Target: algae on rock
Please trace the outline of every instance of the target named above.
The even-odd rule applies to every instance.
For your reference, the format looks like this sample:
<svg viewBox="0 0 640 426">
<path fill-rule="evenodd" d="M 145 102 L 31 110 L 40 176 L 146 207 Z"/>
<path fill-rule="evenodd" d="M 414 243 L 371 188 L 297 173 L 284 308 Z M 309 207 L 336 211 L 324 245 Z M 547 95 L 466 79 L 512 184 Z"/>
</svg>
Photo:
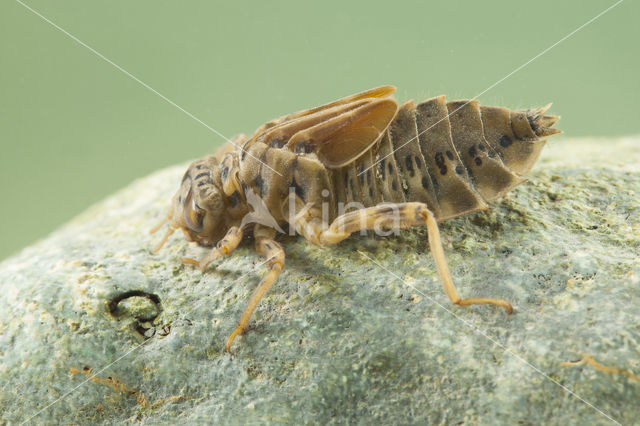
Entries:
<svg viewBox="0 0 640 426">
<path fill-rule="evenodd" d="M 181 256 L 198 257 L 207 250 L 188 243 L 177 232 L 158 255 L 149 250 L 158 240 L 147 231 L 164 214 L 185 166 L 176 166 L 140 180 L 92 208 L 44 240 L 0 264 L 0 419 L 9 423 L 30 420 L 34 423 L 204 422 L 223 423 L 274 422 L 299 423 L 522 423 L 573 424 L 635 423 L 640 416 L 640 383 L 627 375 L 601 371 L 588 364 L 565 364 L 591 355 L 601 364 L 640 373 L 640 137 L 615 140 L 553 140 L 525 183 L 492 205 L 493 209 L 450 220 L 440 226 L 453 278 L 462 296 L 495 296 L 511 301 L 516 312 L 508 318 L 502 309 L 486 306 L 452 307 L 440 287 L 423 229 L 403 231 L 399 237 L 383 238 L 354 236 L 335 246 L 318 248 L 299 238 L 284 238 L 288 266 L 253 316 L 250 331 L 236 342 L 234 358 L 222 350 L 264 268 L 251 243 L 245 243 L 230 257 L 220 260 L 205 273 L 181 265 Z M 358 253 L 358 249 L 398 275 L 401 281 Z"/>
</svg>

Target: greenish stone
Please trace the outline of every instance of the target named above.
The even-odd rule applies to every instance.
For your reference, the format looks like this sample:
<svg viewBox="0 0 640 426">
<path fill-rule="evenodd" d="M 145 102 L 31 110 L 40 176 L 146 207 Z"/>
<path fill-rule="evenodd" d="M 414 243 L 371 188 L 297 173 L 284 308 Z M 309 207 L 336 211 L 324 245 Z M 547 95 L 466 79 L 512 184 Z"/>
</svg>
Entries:
<svg viewBox="0 0 640 426">
<path fill-rule="evenodd" d="M 205 251 L 175 233 L 159 253 L 150 251 L 161 237 L 147 232 L 164 214 L 186 166 L 170 168 L 138 181 L 84 213 L 42 241 L 0 264 L 0 418 L 6 423 L 151 423 L 284 423 L 571 424 L 609 424 L 608 416 L 626 425 L 639 422 L 640 382 L 623 375 L 599 371 L 589 365 L 564 365 L 587 354 L 607 366 L 640 373 L 640 138 L 582 140 L 557 138 L 551 141 L 527 182 L 493 205 L 493 209 L 450 220 L 440 226 L 454 281 L 462 295 L 507 298 L 515 307 L 513 316 L 490 306 L 459 307 L 450 305 L 438 282 L 423 228 L 389 238 L 354 236 L 334 247 L 313 247 L 300 238 L 283 238 L 288 266 L 253 316 L 250 332 L 235 341 L 233 358 L 222 350 L 264 269 L 250 241 L 204 273 L 181 265 L 181 257 L 200 257 Z M 109 301 L 130 290 L 157 296 L 159 304 L 144 296 L 132 297 L 110 307 Z M 70 370 L 87 366 L 101 379 L 96 382 Z M 398 279 L 367 259 L 365 254 L 403 279 Z"/>
</svg>

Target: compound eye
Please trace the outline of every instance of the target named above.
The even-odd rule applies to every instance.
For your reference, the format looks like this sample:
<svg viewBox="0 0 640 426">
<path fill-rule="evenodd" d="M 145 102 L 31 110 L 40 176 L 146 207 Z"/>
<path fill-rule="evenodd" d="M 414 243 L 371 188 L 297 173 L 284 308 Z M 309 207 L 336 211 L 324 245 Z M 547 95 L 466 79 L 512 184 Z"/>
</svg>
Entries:
<svg viewBox="0 0 640 426">
<path fill-rule="evenodd" d="M 203 209 L 199 207 L 193 198 L 191 190 L 190 190 L 186 199 L 185 199 L 183 211 L 184 215 L 184 221 L 188 228 L 197 233 L 201 232 L 203 229 L 203 221 L 205 213 Z"/>
</svg>

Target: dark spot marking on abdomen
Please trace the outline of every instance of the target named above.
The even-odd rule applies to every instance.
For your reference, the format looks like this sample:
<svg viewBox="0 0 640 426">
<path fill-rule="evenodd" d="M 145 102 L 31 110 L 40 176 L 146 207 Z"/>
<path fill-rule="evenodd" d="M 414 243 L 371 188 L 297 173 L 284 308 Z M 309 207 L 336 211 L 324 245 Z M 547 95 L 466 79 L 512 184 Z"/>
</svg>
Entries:
<svg viewBox="0 0 640 426">
<path fill-rule="evenodd" d="M 508 136 L 504 135 L 502 135 L 499 139 L 499 143 L 502 147 L 506 148 L 510 146 L 513 142 Z"/>
<path fill-rule="evenodd" d="M 306 203 L 305 194 L 305 190 L 296 182 L 295 178 L 293 178 L 290 185 L 294 189 L 295 193 L 302 201 Z M 351 183 L 352 185 L 352 182 L 350 178 Z"/>
<path fill-rule="evenodd" d="M 260 174 L 258 174 L 255 179 L 254 182 L 258 190 L 260 197 L 263 197 L 266 191 L 266 183 Z"/>
<path fill-rule="evenodd" d="M 421 180 L 422 187 L 425 189 L 428 189 L 429 185 L 428 186 L 429 180 L 428 181 L 427 177 L 423 176 Z"/>
<path fill-rule="evenodd" d="M 445 175 L 447 172 L 447 167 L 444 161 L 444 157 L 442 153 L 443 152 L 437 152 L 435 155 L 435 162 L 437 166 L 440 170 L 441 175 Z"/>
<path fill-rule="evenodd" d="M 412 178 L 415 174 L 415 170 L 414 169 L 412 160 L 411 155 L 407 155 L 405 158 L 405 163 L 406 167 L 409 172 L 409 173 Z"/>
</svg>

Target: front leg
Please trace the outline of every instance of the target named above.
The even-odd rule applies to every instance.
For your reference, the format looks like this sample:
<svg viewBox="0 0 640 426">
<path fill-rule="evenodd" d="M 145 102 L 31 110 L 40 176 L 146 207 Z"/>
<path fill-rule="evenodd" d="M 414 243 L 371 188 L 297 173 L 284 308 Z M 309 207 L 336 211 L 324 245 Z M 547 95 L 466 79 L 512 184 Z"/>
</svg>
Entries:
<svg viewBox="0 0 640 426">
<path fill-rule="evenodd" d="M 490 298 L 473 298 L 461 299 L 453 283 L 443 250 L 436 218 L 425 203 L 413 202 L 396 204 L 387 203 L 347 213 L 336 218 L 327 229 L 319 219 L 300 215 L 295 216 L 295 229 L 302 233 L 307 240 L 321 244 L 335 244 L 345 239 L 352 233 L 363 229 L 374 230 L 405 228 L 426 225 L 431 252 L 434 258 L 439 278 L 447 295 L 452 303 L 459 305 L 489 304 L 505 308 L 510 315 L 513 310 L 511 304 L 505 300 Z"/>
<path fill-rule="evenodd" d="M 242 315 L 238 325 L 228 338 L 225 347 L 225 351 L 231 353 L 230 349 L 234 339 L 245 331 L 249 323 L 251 316 L 261 299 L 277 279 L 284 267 L 285 252 L 279 243 L 273 240 L 276 230 L 259 225 L 256 225 L 254 231 L 255 243 L 256 251 L 261 255 L 267 258 L 267 262 L 269 269 L 267 273 L 259 283 Z"/>
<path fill-rule="evenodd" d="M 231 254 L 238 246 L 242 239 L 243 233 L 241 228 L 234 226 L 229 229 L 227 233 L 216 245 L 212 250 L 199 260 L 200 261 L 190 258 L 182 258 L 182 264 L 191 264 L 197 266 L 200 270 L 204 271 L 211 262 L 223 256 Z"/>
</svg>

